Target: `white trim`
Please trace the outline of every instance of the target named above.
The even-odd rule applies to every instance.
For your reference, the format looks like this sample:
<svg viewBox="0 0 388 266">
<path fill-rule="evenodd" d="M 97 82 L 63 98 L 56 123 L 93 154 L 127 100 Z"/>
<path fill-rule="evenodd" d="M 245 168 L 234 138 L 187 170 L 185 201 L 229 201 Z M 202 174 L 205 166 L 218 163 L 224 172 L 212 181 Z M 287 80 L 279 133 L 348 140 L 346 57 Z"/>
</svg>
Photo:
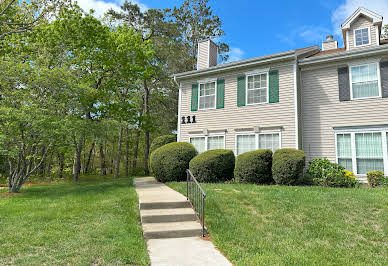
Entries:
<svg viewBox="0 0 388 266">
<path fill-rule="evenodd" d="M 349 42 L 350 44 L 349 39 L 349 32 L 350 31 L 346 30 L 346 50 L 349 51 L 350 49 L 349 45 L 350 46 Z"/>
<path fill-rule="evenodd" d="M 357 47 L 370 46 L 371 44 L 371 27 L 365 27 L 367 28 L 362 28 L 354 29 L 353 31 L 354 47 L 355 47 L 359 48 Z M 359 30 L 364 30 L 367 29 L 368 31 L 368 43 L 366 44 L 357 45 L 356 40 L 356 31 Z"/>
<path fill-rule="evenodd" d="M 205 110 L 209 110 L 216 109 L 217 103 L 217 80 L 211 80 L 213 81 L 202 83 L 198 83 L 198 110 L 200 111 Z M 201 84 L 204 85 L 209 83 L 214 83 L 214 91 L 215 89 L 214 95 L 215 99 L 214 100 L 214 107 L 204 108 L 200 108 L 200 98 L 201 98 L 200 94 Z M 206 96 L 201 96 L 204 97 Z M 207 96 L 209 96 L 208 94 Z"/>
<path fill-rule="evenodd" d="M 297 63 L 296 60 L 293 67 L 294 73 L 294 111 L 295 135 L 295 147 L 298 151 L 299 147 L 299 126 L 298 115 L 299 117 L 298 108 L 298 104 L 297 79 Z"/>
<path fill-rule="evenodd" d="M 378 14 L 363 7 L 360 7 L 352 14 L 341 24 L 341 28 L 344 29 L 349 28 L 351 23 L 356 19 L 362 14 L 372 19 L 374 24 L 380 22 L 382 22 L 383 18 L 382 16 Z"/>
<path fill-rule="evenodd" d="M 376 98 L 382 98 L 382 89 L 381 82 L 380 71 L 379 62 L 375 60 L 370 62 L 361 64 L 348 64 L 349 70 L 350 91 L 351 100 L 358 100 Z M 354 98 L 353 95 L 353 91 L 352 72 L 352 67 L 357 67 L 369 65 L 372 65 L 375 64 L 377 69 L 377 75 L 378 89 L 379 95 L 377 96 L 366 97 L 358 98 Z"/>
<path fill-rule="evenodd" d="M 375 26 L 376 38 L 376 45 L 379 46 L 380 45 L 380 41 L 379 28 L 376 24 Z"/>
<path fill-rule="evenodd" d="M 384 163 L 384 173 L 387 174 L 388 172 L 388 153 L 387 140 L 387 136 L 388 132 L 386 132 L 382 131 L 382 142 L 383 154 L 383 158 L 385 158 Z"/>
<path fill-rule="evenodd" d="M 245 72 L 245 75 L 249 76 L 256 75 L 269 72 L 270 68 L 262 68 L 260 69 L 256 69 L 251 71 Z"/>
<path fill-rule="evenodd" d="M 198 85 L 199 84 L 202 83 L 202 84 L 206 83 L 215 82 L 217 81 L 217 78 L 204 78 L 206 79 L 197 80 Z"/>
<path fill-rule="evenodd" d="M 255 74 L 245 75 L 245 86 L 246 84 L 245 93 L 245 100 L 246 106 L 251 105 L 268 104 L 269 102 L 269 73 L 270 72 L 266 71 L 265 72 L 266 68 L 263 72 L 255 72 Z M 248 77 L 257 75 L 261 75 L 262 74 L 266 74 L 266 79 L 267 83 L 266 86 L 266 102 L 252 103 L 248 103 Z M 264 89 L 262 88 L 255 88 L 258 89 Z"/>
<path fill-rule="evenodd" d="M 207 68 L 211 67 L 210 66 L 210 47 L 211 43 L 210 42 L 210 38 L 208 41 L 208 49 L 207 64 Z"/>
<path fill-rule="evenodd" d="M 179 84 L 179 88 L 178 91 L 179 89 L 178 104 L 178 125 L 177 123 L 178 127 L 177 138 L 177 142 L 180 142 L 181 136 L 181 110 L 182 102 L 181 104 L 182 99 L 181 101 L 182 95 L 182 88 L 181 84 Z"/>
<path fill-rule="evenodd" d="M 354 133 L 351 133 L 351 144 L 352 158 L 352 162 L 353 174 L 354 172 L 357 176 L 357 159 L 356 152 L 355 135 L 357 133 L 352 132 Z"/>
</svg>

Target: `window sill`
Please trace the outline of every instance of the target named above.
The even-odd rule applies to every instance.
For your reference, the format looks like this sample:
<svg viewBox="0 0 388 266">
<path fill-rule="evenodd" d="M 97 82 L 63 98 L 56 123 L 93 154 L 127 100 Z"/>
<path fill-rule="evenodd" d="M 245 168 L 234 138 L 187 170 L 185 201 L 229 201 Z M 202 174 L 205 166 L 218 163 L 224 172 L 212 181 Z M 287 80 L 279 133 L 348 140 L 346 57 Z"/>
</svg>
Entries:
<svg viewBox="0 0 388 266">
<path fill-rule="evenodd" d="M 350 102 L 351 101 L 359 101 L 371 99 L 382 99 L 382 96 L 373 96 L 371 97 L 356 98 L 351 98 Z"/>
</svg>

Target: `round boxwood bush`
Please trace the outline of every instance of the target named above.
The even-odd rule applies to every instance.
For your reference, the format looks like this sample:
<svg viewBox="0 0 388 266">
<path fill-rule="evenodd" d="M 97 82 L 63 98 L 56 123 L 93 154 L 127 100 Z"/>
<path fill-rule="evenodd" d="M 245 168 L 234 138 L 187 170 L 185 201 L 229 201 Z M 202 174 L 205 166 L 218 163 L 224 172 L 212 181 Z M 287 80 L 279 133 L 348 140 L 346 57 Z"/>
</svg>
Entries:
<svg viewBox="0 0 388 266">
<path fill-rule="evenodd" d="M 238 155 L 234 172 L 234 176 L 237 181 L 244 183 L 253 183 L 262 184 L 269 183 L 273 180 L 271 171 L 272 165 L 272 151 L 268 149 L 264 149 L 260 150 L 256 150 L 248 152 Z"/>
<path fill-rule="evenodd" d="M 186 180 L 186 175 L 185 171 L 189 168 L 189 163 L 191 159 L 195 157 L 197 153 L 193 145 L 189 143 L 183 142 L 173 142 L 175 143 L 170 143 L 158 148 L 151 154 L 150 163 L 151 169 L 156 179 L 161 182 L 176 181 L 182 181 Z"/>
<path fill-rule="evenodd" d="M 150 153 L 151 153 L 158 148 L 163 146 L 169 143 L 176 142 L 176 136 L 174 135 L 163 135 L 165 136 L 160 136 L 155 138 L 152 142 L 150 148 Z"/>
<path fill-rule="evenodd" d="M 305 154 L 302 150 L 288 149 L 280 149 L 275 152 L 273 156 L 272 173 L 273 178 L 277 184 L 288 185 L 293 185 L 299 180 L 303 178 L 303 170 L 305 166 Z"/>
<path fill-rule="evenodd" d="M 233 178 L 233 172 L 235 164 L 235 158 L 234 154 L 232 150 L 219 149 L 215 149 L 204 152 L 198 155 L 190 161 L 190 169 L 193 174 L 199 182 L 221 182 L 229 180 Z"/>
</svg>

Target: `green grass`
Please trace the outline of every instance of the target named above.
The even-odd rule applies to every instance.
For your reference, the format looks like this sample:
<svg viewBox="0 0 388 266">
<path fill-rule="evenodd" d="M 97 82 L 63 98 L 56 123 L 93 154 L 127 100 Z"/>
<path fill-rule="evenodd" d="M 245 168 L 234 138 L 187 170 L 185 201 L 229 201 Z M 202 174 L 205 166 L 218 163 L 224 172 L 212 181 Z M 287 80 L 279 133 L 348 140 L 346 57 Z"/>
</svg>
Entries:
<svg viewBox="0 0 388 266">
<path fill-rule="evenodd" d="M 384 265 L 388 265 L 388 189 L 351 189 L 311 187 L 264 186 L 237 184 L 202 184 L 207 195 L 206 204 L 206 225 L 216 246 L 236 265 Z M 170 187 L 184 193 L 185 189 L 185 183 L 168 183 Z"/>
<path fill-rule="evenodd" d="M 94 181 L 77 183 L 38 185 L 23 188 L 21 193 L 14 195 L 8 195 L 4 190 L 0 190 L 0 265 L 91 265 L 121 265 L 125 264 L 148 265 L 150 261 L 148 256 L 145 242 L 142 236 L 138 206 L 137 194 L 132 184 L 132 179 L 119 179 L 115 180 Z"/>
</svg>

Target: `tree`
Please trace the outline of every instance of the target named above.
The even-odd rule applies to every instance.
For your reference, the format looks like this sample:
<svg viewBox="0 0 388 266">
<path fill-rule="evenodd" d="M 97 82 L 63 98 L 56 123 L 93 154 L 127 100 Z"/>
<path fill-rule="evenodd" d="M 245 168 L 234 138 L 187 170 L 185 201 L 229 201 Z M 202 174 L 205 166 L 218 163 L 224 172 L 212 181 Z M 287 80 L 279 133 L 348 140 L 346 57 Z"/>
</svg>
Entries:
<svg viewBox="0 0 388 266">
<path fill-rule="evenodd" d="M 387 24 L 383 26 L 381 37 L 383 39 L 388 39 L 388 24 Z"/>
</svg>

